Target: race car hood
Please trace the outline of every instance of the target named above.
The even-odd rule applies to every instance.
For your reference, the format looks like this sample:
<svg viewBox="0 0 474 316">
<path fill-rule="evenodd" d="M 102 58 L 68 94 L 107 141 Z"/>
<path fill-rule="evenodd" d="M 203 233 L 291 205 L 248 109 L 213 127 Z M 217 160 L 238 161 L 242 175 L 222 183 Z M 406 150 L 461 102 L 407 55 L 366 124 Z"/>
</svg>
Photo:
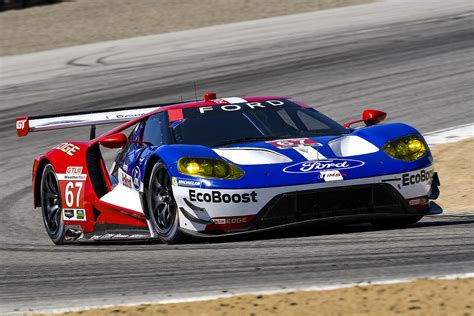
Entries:
<svg viewBox="0 0 474 316">
<path fill-rule="evenodd" d="M 207 187 L 234 188 L 260 187 L 294 185 L 319 182 L 337 181 L 394 174 L 419 169 L 432 164 L 432 158 L 430 153 L 413 162 L 406 162 L 394 159 L 388 156 L 381 148 L 387 141 L 403 136 L 413 134 L 419 134 L 416 130 L 405 124 L 393 123 L 359 129 L 345 135 L 315 137 L 291 139 L 280 139 L 268 141 L 248 142 L 221 147 L 211 148 L 202 147 L 201 158 L 205 152 L 210 152 L 205 156 L 214 157 L 220 157 L 235 164 L 244 171 L 245 176 L 238 180 L 220 180 L 212 179 L 205 181 Z"/>
</svg>

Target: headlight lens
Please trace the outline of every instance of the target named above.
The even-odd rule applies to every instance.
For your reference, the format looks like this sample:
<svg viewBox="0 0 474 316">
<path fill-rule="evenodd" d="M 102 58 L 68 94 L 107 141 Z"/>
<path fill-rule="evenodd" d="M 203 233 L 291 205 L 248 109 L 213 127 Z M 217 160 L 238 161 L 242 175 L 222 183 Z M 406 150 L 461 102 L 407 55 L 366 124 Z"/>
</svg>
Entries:
<svg viewBox="0 0 474 316">
<path fill-rule="evenodd" d="M 417 135 L 409 135 L 388 142 L 381 148 L 391 157 L 400 160 L 408 162 L 414 161 L 424 156 L 427 152 L 427 147 L 421 137 Z"/>
<path fill-rule="evenodd" d="M 220 159 L 208 158 L 203 158 L 185 157 L 178 160 L 178 170 L 180 173 L 196 177 L 221 179 L 234 180 L 239 179 L 243 177 L 244 173 L 240 168 L 235 165 Z"/>
</svg>

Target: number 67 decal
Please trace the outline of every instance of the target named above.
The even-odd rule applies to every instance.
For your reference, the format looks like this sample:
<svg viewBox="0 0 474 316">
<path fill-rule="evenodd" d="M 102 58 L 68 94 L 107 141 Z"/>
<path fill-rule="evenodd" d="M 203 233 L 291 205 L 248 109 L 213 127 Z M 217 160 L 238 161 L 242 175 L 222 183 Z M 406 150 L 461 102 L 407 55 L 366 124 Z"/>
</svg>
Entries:
<svg viewBox="0 0 474 316">
<path fill-rule="evenodd" d="M 64 195 L 63 203 L 69 208 L 82 209 L 83 207 L 83 188 L 84 182 L 81 182 L 71 181 L 66 183 L 63 189 Z"/>
</svg>

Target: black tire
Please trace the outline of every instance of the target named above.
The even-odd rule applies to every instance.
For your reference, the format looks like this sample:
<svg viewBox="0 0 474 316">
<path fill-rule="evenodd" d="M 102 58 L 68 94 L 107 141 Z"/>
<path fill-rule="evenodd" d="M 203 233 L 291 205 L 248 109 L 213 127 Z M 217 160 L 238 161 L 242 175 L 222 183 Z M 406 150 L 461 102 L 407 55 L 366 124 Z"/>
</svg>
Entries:
<svg viewBox="0 0 474 316">
<path fill-rule="evenodd" d="M 415 215 L 413 216 L 403 217 L 384 220 L 380 220 L 371 222 L 371 223 L 374 227 L 381 228 L 403 228 L 414 224 L 421 220 L 423 217 L 423 215 Z"/>
<path fill-rule="evenodd" d="M 47 232 L 54 244 L 59 245 L 64 244 L 65 231 L 65 227 L 62 215 L 61 194 L 56 174 L 52 165 L 51 164 L 47 164 L 44 169 L 41 177 L 40 188 L 40 196 L 43 222 Z"/>
<path fill-rule="evenodd" d="M 183 235 L 179 230 L 179 214 L 177 205 L 173 195 L 171 181 L 166 168 L 164 164 L 158 161 L 154 166 L 151 172 L 146 192 L 146 201 L 148 208 L 150 217 L 150 221 L 152 228 L 163 242 L 170 244 L 175 244 L 182 240 Z"/>
</svg>

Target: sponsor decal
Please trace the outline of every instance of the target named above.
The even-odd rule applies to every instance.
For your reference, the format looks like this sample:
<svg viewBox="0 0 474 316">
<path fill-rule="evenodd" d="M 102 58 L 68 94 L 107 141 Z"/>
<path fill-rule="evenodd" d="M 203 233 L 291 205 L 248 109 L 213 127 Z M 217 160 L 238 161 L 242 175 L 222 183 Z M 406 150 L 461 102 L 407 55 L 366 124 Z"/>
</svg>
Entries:
<svg viewBox="0 0 474 316">
<path fill-rule="evenodd" d="M 211 219 L 212 224 L 207 224 L 204 231 L 213 231 L 217 230 L 232 231 L 242 229 L 248 227 L 252 221 L 256 216 L 254 215 L 247 215 L 243 216 L 220 217 Z"/>
<path fill-rule="evenodd" d="M 66 170 L 66 174 L 69 174 L 78 175 L 82 174 L 83 167 L 80 167 L 68 166 Z"/>
<path fill-rule="evenodd" d="M 247 223 L 247 217 L 243 216 L 245 217 L 234 217 L 220 218 L 216 218 L 212 219 L 212 222 L 215 224 L 221 225 L 230 224 L 240 224 Z"/>
<path fill-rule="evenodd" d="M 29 130 L 29 125 L 28 118 L 24 117 L 25 118 L 17 118 L 16 121 L 16 128 L 18 136 L 22 137 L 27 135 Z"/>
<path fill-rule="evenodd" d="M 225 100 L 221 98 L 217 99 L 212 100 L 212 102 L 219 104 L 226 104 L 230 103 Z"/>
<path fill-rule="evenodd" d="M 140 169 L 137 165 L 133 170 L 132 174 L 133 184 L 134 189 L 138 190 L 140 189 L 140 185 L 141 173 Z"/>
<path fill-rule="evenodd" d="M 270 107 L 274 107 L 284 105 L 284 102 L 277 100 L 267 100 L 269 101 L 255 102 L 251 102 L 235 104 L 229 104 L 217 106 L 211 106 L 199 107 L 199 113 L 203 114 L 209 111 L 223 111 L 230 112 L 251 109 L 251 110 L 256 109 Z"/>
<path fill-rule="evenodd" d="M 84 167 L 76 166 L 68 166 L 66 169 L 66 173 L 64 174 L 58 174 L 58 180 L 70 180 L 85 181 L 87 177 L 87 174 L 82 174 L 83 168 Z"/>
<path fill-rule="evenodd" d="M 112 120 L 113 119 L 117 119 L 134 118 L 141 117 L 147 114 L 148 113 L 139 113 L 135 114 L 131 113 L 133 114 L 117 114 L 114 116 L 106 116 L 106 119 Z"/>
<path fill-rule="evenodd" d="M 85 220 L 85 210 L 76 210 L 76 218 L 79 220 Z"/>
<path fill-rule="evenodd" d="M 132 187 L 132 181 L 131 179 L 127 174 L 123 173 L 121 175 L 121 183 L 125 186 L 131 189 Z"/>
<path fill-rule="evenodd" d="M 119 233 L 115 234 L 109 233 L 105 233 L 107 234 L 100 234 L 94 235 L 89 238 L 89 240 L 99 240 L 118 239 L 146 239 L 150 237 L 149 235 L 143 234 L 125 234 Z"/>
<path fill-rule="evenodd" d="M 64 220 L 68 220 L 85 221 L 86 219 L 86 214 L 84 209 L 63 209 L 63 218 Z"/>
<path fill-rule="evenodd" d="M 428 207 L 429 209 L 429 200 L 428 196 L 420 196 L 422 197 L 418 197 L 407 199 L 406 200 L 409 205 L 416 210 L 421 210 L 419 211 L 426 210 Z"/>
<path fill-rule="evenodd" d="M 417 173 L 413 174 L 408 173 L 402 174 L 402 186 L 407 186 L 417 184 L 424 182 L 429 182 L 431 179 L 433 175 L 434 171 L 434 169 L 430 169 L 432 170 L 422 170 Z"/>
<path fill-rule="evenodd" d="M 196 192 L 196 190 L 189 190 L 189 200 L 193 202 L 221 203 L 243 203 L 258 202 L 257 197 L 257 192 L 253 191 L 249 193 L 233 193 L 235 194 L 222 193 L 219 191 L 212 191 L 208 193 Z"/>
<path fill-rule="evenodd" d="M 74 210 L 70 209 L 65 209 L 64 212 L 64 216 L 66 219 L 70 219 L 74 217 Z"/>
<path fill-rule="evenodd" d="M 319 160 L 307 161 L 292 165 L 287 167 L 283 169 L 284 172 L 289 173 L 308 173 L 325 171 L 332 170 L 341 170 L 357 168 L 363 166 L 365 163 L 359 160 L 345 159 L 327 159 L 325 160 Z"/>
<path fill-rule="evenodd" d="M 77 146 L 73 144 L 67 143 L 62 143 L 55 147 L 54 149 L 57 149 L 65 153 L 70 156 L 74 156 L 75 153 L 80 150 L 80 147 Z"/>
<path fill-rule="evenodd" d="M 420 205 L 427 205 L 429 201 L 428 202 L 428 198 L 424 197 L 420 197 L 420 198 L 409 199 L 407 200 L 409 205 L 411 206 Z"/>
<path fill-rule="evenodd" d="M 64 215 L 65 219 L 72 214 L 73 216 L 70 220 L 82 220 L 82 218 L 77 219 L 75 210 L 84 210 L 84 181 L 70 181 L 62 179 L 59 182 L 61 197 L 62 204 L 64 208 Z M 70 175 L 70 177 L 77 177 L 84 176 L 86 175 Z M 69 175 L 63 174 L 64 177 Z"/>
<path fill-rule="evenodd" d="M 174 177 L 172 179 L 172 185 L 176 186 L 189 187 L 201 187 L 202 183 L 200 180 L 183 179 Z"/>
<path fill-rule="evenodd" d="M 16 122 L 16 129 L 19 130 L 23 130 L 25 127 L 27 120 L 28 119 L 18 119 Z"/>
<path fill-rule="evenodd" d="M 327 170 L 329 171 L 324 171 L 320 172 L 319 177 L 321 179 L 325 179 L 323 180 L 327 182 L 329 181 L 333 181 L 344 180 L 343 175 L 339 170 Z"/>
<path fill-rule="evenodd" d="M 280 149 L 286 149 L 303 146 L 319 147 L 323 146 L 322 144 L 314 140 L 307 138 L 298 138 L 294 139 L 284 139 L 265 142 L 271 145 Z"/>
</svg>

